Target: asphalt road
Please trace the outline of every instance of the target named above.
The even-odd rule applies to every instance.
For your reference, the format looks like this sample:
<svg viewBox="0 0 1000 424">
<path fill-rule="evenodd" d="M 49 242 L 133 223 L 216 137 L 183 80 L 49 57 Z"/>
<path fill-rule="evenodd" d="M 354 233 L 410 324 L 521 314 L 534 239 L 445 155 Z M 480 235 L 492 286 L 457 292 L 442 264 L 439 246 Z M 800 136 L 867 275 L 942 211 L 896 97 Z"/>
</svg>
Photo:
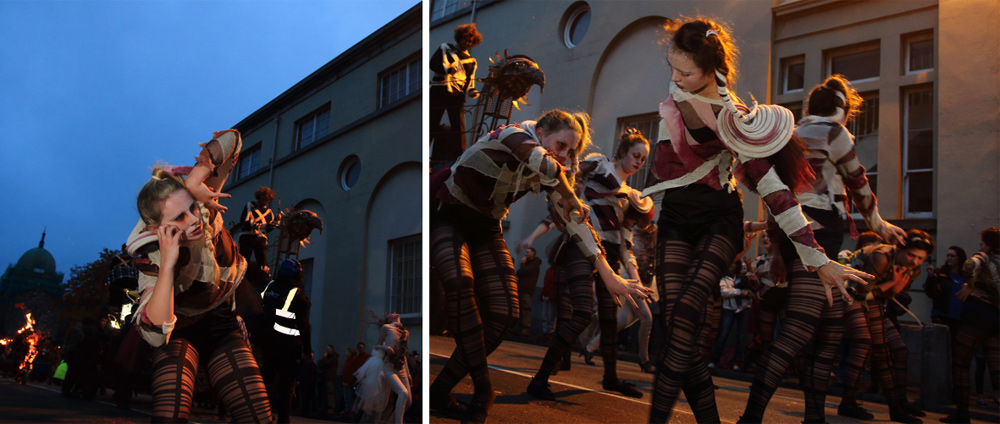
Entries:
<svg viewBox="0 0 1000 424">
<path fill-rule="evenodd" d="M 633 382 L 644 395 L 642 399 L 634 399 L 603 391 L 600 386 L 603 370 L 599 356 L 595 356 L 596 366 L 588 366 L 574 353 L 571 371 L 560 372 L 549 380 L 557 399 L 553 401 L 539 400 L 526 393 L 526 386 L 542 361 L 546 347 L 507 340 L 489 358 L 493 388 L 496 393 L 496 401 L 489 418 L 490 423 L 635 423 L 648 422 L 653 375 L 642 373 L 636 362 L 618 361 L 618 373 L 620 378 Z M 734 423 L 742 414 L 749 391 L 750 381 L 716 376 L 713 381 L 720 387 L 716 392 L 716 400 L 722 422 Z M 765 418 L 767 423 L 800 423 L 803 418 L 804 405 L 801 392 L 790 388 L 780 387 L 770 402 Z M 431 382 L 441 369 L 454 348 L 454 341 L 450 337 L 432 336 L 430 340 L 430 366 Z M 682 396 L 675 405 L 671 423 L 695 423 L 691 410 Z M 840 397 L 828 396 L 826 407 L 827 421 L 831 423 L 856 423 L 862 421 L 836 416 Z M 863 406 L 876 417 L 870 422 L 889 422 L 888 409 L 886 404 L 868 401 Z M 467 376 L 454 391 L 456 398 L 467 402 L 471 400 L 472 389 L 471 381 Z M 451 423 L 460 421 L 431 412 L 430 423 Z M 946 414 L 927 412 L 924 423 L 937 422 Z"/>
</svg>

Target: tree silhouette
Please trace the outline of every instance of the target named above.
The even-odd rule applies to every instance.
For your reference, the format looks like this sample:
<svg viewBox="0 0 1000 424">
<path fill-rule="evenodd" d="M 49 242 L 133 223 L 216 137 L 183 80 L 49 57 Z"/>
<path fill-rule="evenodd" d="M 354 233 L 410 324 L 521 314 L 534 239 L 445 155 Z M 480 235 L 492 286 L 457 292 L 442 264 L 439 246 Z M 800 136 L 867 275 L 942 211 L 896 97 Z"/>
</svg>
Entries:
<svg viewBox="0 0 1000 424">
<path fill-rule="evenodd" d="M 60 327 L 66 329 L 82 321 L 87 315 L 94 318 L 108 314 L 108 307 L 109 293 L 106 285 L 108 273 L 114 257 L 123 252 L 110 250 L 106 248 L 100 254 L 98 259 L 85 265 L 72 267 L 70 272 L 71 276 L 64 286 L 63 298 L 57 304 L 60 314 Z"/>
</svg>

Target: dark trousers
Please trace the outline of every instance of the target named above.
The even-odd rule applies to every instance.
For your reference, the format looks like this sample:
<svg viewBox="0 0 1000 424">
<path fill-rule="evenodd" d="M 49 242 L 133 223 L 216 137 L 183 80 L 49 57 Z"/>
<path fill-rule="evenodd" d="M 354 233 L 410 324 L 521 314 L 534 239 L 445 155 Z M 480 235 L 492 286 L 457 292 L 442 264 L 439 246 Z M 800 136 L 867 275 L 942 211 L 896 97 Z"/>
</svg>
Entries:
<svg viewBox="0 0 1000 424">
<path fill-rule="evenodd" d="M 439 161 L 452 162 L 459 157 L 466 148 L 465 137 L 465 116 L 464 112 L 465 98 L 465 93 L 449 93 L 445 87 L 439 87 L 435 86 L 430 89 L 429 107 L 430 111 L 430 130 L 431 138 L 434 142 L 434 150 L 431 155 L 431 161 Z M 440 126 L 441 119 L 446 111 L 449 118 L 450 130 L 443 131 Z"/>
</svg>

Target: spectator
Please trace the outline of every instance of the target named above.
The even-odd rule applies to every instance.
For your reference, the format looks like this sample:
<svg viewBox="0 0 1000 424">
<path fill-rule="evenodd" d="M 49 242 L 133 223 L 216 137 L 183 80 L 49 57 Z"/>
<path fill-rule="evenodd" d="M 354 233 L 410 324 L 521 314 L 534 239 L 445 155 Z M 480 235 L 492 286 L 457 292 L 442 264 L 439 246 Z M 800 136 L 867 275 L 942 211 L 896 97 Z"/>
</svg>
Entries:
<svg viewBox="0 0 1000 424">
<path fill-rule="evenodd" d="M 520 266 L 516 273 L 519 303 L 520 309 L 520 325 L 521 323 L 520 335 L 524 337 L 530 336 L 531 332 L 531 306 L 542 260 L 536 256 L 536 251 L 533 247 L 528 247 L 525 252 L 525 256 L 521 259 Z"/>
<path fill-rule="evenodd" d="M 318 368 L 322 378 L 320 386 L 320 411 L 326 414 L 332 415 L 341 408 L 337 405 L 336 386 L 339 363 L 339 355 L 336 351 L 333 345 L 327 345 L 323 357 L 317 363 Z"/>
</svg>

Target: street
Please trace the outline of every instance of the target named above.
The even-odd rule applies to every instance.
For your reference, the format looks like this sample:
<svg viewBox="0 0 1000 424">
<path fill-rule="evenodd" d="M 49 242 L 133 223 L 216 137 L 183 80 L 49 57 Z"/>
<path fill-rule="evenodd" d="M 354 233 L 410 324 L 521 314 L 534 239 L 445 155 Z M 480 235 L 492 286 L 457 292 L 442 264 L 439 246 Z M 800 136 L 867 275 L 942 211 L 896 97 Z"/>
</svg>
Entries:
<svg viewBox="0 0 1000 424">
<path fill-rule="evenodd" d="M 497 397 L 489 417 L 491 423 L 631 423 L 648 421 L 653 375 L 642 373 L 636 362 L 618 361 L 618 374 L 620 378 L 633 382 L 644 395 L 642 399 L 634 399 L 602 391 L 600 385 L 603 372 L 600 356 L 595 356 L 596 367 L 587 365 L 574 353 L 571 371 L 562 371 L 549 379 L 557 400 L 553 402 L 540 400 L 526 393 L 527 385 L 540 363 L 546 347 L 506 340 L 489 358 L 491 380 Z M 722 423 L 734 423 L 742 413 L 749 391 L 750 381 L 714 376 L 714 383 L 720 387 L 716 392 L 716 401 Z M 804 404 L 801 391 L 780 386 L 767 409 L 765 423 L 799 423 L 803 420 Z M 431 381 L 443 367 L 454 348 L 454 342 L 450 337 L 432 336 L 430 340 L 431 364 Z M 696 423 L 683 396 L 676 403 L 671 423 Z M 838 396 L 827 396 L 826 417 L 829 423 L 853 423 L 861 421 L 837 416 Z M 863 406 L 876 417 L 872 422 L 887 422 L 889 417 L 887 405 L 866 400 Z M 471 381 L 467 376 L 454 391 L 457 399 L 468 402 L 471 398 L 472 390 Z M 431 422 L 450 423 L 459 421 L 431 412 Z M 936 422 L 947 414 L 927 412 L 924 423 Z"/>
<path fill-rule="evenodd" d="M 91 401 L 61 396 L 60 387 L 39 382 L 33 382 L 27 385 L 20 385 L 9 379 L 0 379 L 0 423 L 105 423 L 109 424 L 132 423 L 149 423 L 151 418 L 150 412 L 151 398 L 147 393 L 133 398 L 130 409 L 119 409 L 111 398 L 113 391 L 109 389 L 105 395 L 98 394 L 95 400 Z M 190 423 L 224 423 L 229 421 L 217 419 L 217 410 L 195 406 L 192 411 Z M 331 422 L 293 416 L 291 417 L 292 423 L 312 423 Z"/>
</svg>

